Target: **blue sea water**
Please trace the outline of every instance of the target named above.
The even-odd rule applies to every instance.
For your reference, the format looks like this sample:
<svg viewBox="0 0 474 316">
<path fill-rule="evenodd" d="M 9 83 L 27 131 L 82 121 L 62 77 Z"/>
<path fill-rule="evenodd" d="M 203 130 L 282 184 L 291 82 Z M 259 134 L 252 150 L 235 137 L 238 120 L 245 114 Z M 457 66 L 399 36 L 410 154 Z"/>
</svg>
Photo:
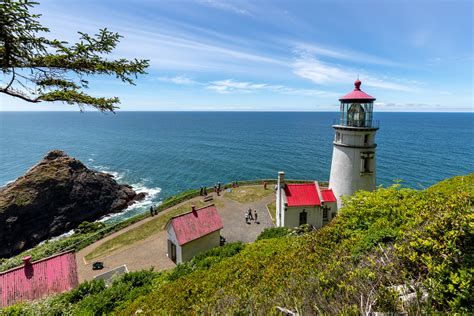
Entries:
<svg viewBox="0 0 474 316">
<path fill-rule="evenodd" d="M 328 180 L 332 151 L 333 130 L 330 125 L 339 115 L 335 112 L 120 112 L 116 114 L 105 114 L 94 112 L 0 112 L 0 187 L 22 175 L 51 149 L 60 149 L 79 159 L 89 167 L 114 174 L 120 182 L 132 184 L 138 191 L 147 191 L 150 195 L 146 201 L 109 220 L 116 221 L 147 210 L 149 205 L 181 191 L 215 183 L 258 178 L 276 178 L 278 170 L 285 170 L 286 178 Z M 380 129 L 377 133 L 377 183 L 388 186 L 396 179 L 402 179 L 405 186 L 417 188 L 424 188 L 448 177 L 474 172 L 474 113 L 375 113 L 375 119 L 380 121 Z"/>
</svg>

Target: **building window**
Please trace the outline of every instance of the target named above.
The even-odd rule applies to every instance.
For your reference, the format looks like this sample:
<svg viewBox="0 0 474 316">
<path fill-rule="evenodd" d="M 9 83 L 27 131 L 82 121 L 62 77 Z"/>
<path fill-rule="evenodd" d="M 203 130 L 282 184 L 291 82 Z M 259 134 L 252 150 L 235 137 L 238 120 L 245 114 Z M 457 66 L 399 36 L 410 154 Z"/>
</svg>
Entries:
<svg viewBox="0 0 474 316">
<path fill-rule="evenodd" d="M 367 152 L 365 153 L 361 153 L 361 172 L 364 173 L 368 173 L 372 172 L 371 169 L 371 158 L 372 160 L 374 156 L 373 153 Z"/>
<path fill-rule="evenodd" d="M 328 209 L 329 208 L 325 207 L 323 209 L 323 221 L 327 221 L 328 219 Z"/>
<path fill-rule="evenodd" d="M 299 215 L 299 225 L 303 225 L 307 223 L 307 214 L 305 210 L 303 210 Z"/>
<path fill-rule="evenodd" d="M 370 172 L 370 162 L 368 157 L 365 157 L 364 160 L 363 172 Z"/>
<path fill-rule="evenodd" d="M 339 132 L 336 132 L 336 142 L 340 142 L 341 137 L 339 136 L 341 136 Z"/>
<path fill-rule="evenodd" d="M 364 137 L 364 144 L 367 145 L 368 145 L 369 141 L 369 134 L 365 134 Z"/>
</svg>

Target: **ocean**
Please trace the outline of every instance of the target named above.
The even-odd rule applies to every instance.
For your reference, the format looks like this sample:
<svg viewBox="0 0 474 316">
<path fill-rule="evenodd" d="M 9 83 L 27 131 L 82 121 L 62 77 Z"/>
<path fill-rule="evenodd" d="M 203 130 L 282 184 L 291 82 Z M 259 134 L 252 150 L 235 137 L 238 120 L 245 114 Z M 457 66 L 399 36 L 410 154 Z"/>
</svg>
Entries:
<svg viewBox="0 0 474 316">
<path fill-rule="evenodd" d="M 116 222 L 147 210 L 149 206 L 181 191 L 206 185 L 211 186 L 218 181 L 222 183 L 241 180 L 263 178 L 276 178 L 278 171 L 284 170 L 288 179 L 314 179 L 322 181 L 328 181 L 331 161 L 334 132 L 331 126 L 338 113 L 334 112 L 119 112 L 115 114 L 91 112 L 0 112 L 0 187 L 22 175 L 51 149 L 60 149 L 78 159 L 91 168 L 113 174 L 119 182 L 131 184 L 137 191 L 149 193 L 146 200 L 129 208 L 123 213 L 107 218 L 106 222 Z M 379 185 L 388 186 L 398 179 L 402 180 L 402 185 L 418 189 L 425 188 L 445 178 L 474 172 L 474 113 L 374 113 L 374 119 L 380 121 L 380 128 L 376 135 L 377 149 L 377 181 Z"/>
</svg>

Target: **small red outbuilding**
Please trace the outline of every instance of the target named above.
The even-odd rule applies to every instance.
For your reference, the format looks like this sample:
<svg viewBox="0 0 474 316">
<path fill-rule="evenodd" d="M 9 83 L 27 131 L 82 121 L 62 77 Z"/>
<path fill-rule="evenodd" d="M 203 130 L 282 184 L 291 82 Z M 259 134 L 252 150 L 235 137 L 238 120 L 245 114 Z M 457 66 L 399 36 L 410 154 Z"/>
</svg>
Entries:
<svg viewBox="0 0 474 316">
<path fill-rule="evenodd" d="M 23 259 L 24 263 L 22 266 L 0 273 L 0 307 L 5 307 L 21 301 L 38 299 L 50 295 L 70 290 L 78 285 L 78 281 L 77 270 L 74 252 L 71 251 L 58 254 L 35 262 L 31 262 L 31 255 Z"/>
</svg>

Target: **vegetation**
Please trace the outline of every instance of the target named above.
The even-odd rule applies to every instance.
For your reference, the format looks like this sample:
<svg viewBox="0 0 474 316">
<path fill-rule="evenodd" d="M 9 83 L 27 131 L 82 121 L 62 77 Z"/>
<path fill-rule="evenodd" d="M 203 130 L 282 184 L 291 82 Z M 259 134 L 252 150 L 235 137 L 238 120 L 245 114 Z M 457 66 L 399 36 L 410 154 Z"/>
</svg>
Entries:
<svg viewBox="0 0 474 316">
<path fill-rule="evenodd" d="M 309 232 L 303 227 L 283 237 L 278 237 L 278 230 L 267 230 L 254 244 L 230 245 L 216 249 L 168 272 L 159 273 L 143 271 L 138 273 L 150 273 L 146 279 L 148 283 L 121 279 L 105 290 L 97 291 L 98 286 L 87 285 L 64 304 L 67 293 L 36 302 L 21 304 L 5 309 L 4 314 L 55 314 L 57 310 L 67 314 L 92 314 L 113 313 L 127 315 L 138 313 L 150 314 L 173 313 L 224 314 L 273 313 L 277 305 L 304 314 L 358 314 L 372 312 L 406 312 L 419 314 L 436 312 L 471 313 L 474 302 L 473 290 L 474 276 L 473 201 L 474 175 L 446 180 L 424 191 L 401 188 L 398 184 L 388 188 L 380 188 L 375 192 L 358 192 L 331 223 L 319 230 Z M 143 278 L 131 275 L 130 279 Z"/>
<path fill-rule="evenodd" d="M 80 37 L 79 42 L 72 44 L 55 39 L 48 39 L 42 36 L 50 30 L 39 22 L 40 14 L 33 14 L 29 11 L 39 3 L 28 0 L 7 0 L 0 3 L 0 72 L 8 79 L 6 85 L 0 87 L 0 92 L 26 101 L 35 103 L 43 101 L 60 101 L 70 104 L 76 104 L 80 106 L 91 106 L 102 111 L 114 111 L 120 101 L 117 97 L 107 98 L 88 95 L 82 90 L 88 88 L 89 82 L 83 77 L 94 75 L 103 75 L 114 76 L 126 83 L 134 85 L 133 79 L 139 74 L 145 74 L 145 70 L 148 66 L 148 60 L 130 60 L 124 59 L 110 60 L 103 57 L 113 52 L 121 37 L 118 33 L 111 32 L 106 29 L 99 30 L 98 34 L 92 35 L 79 32 Z"/>
<path fill-rule="evenodd" d="M 271 312 L 278 305 L 303 313 L 363 313 L 374 311 L 444 312 L 470 312 L 474 303 L 472 294 L 473 278 L 473 219 L 472 204 L 474 197 L 469 190 L 458 191 L 455 179 L 425 191 L 419 191 L 401 188 L 397 185 L 374 192 L 359 192 L 352 198 L 334 221 L 318 231 L 292 237 L 265 239 L 246 246 L 240 253 L 211 267 L 205 271 L 195 271 L 172 282 L 160 283 L 147 295 L 139 298 L 124 310 L 122 314 L 132 314 L 139 310 L 148 313 L 172 312 L 205 313 L 249 313 L 257 310 L 261 313 Z M 412 301 L 403 303 L 397 289 L 404 285 L 413 291 Z M 463 179 L 470 182 L 462 188 L 471 188 L 474 184 L 472 175 Z"/>
<path fill-rule="evenodd" d="M 231 188 L 231 192 L 225 192 L 225 196 L 230 199 L 242 203 L 249 203 L 257 201 L 273 193 L 272 187 L 268 184 L 267 189 L 264 189 L 263 184 L 253 186 L 240 186 L 235 188 Z"/>
<path fill-rule="evenodd" d="M 271 228 L 267 228 L 257 237 L 256 241 L 273 238 L 278 238 L 289 235 L 292 230 L 290 228 L 282 227 L 275 227 Z"/>
<path fill-rule="evenodd" d="M 276 200 L 275 200 L 268 204 L 267 203 L 267 207 L 271 216 L 272 220 L 275 225 L 276 221 Z"/>
<path fill-rule="evenodd" d="M 107 241 L 102 244 L 84 257 L 89 260 L 103 256 L 126 246 L 147 238 L 161 231 L 163 231 L 167 222 L 171 217 L 191 211 L 191 206 L 194 205 L 199 208 L 211 204 L 208 202 L 206 203 L 200 200 L 196 200 L 194 201 L 185 203 L 161 216 L 156 217 Z M 214 201 L 214 205 L 219 206 L 220 201 Z"/>
<path fill-rule="evenodd" d="M 86 281 L 71 291 L 31 303 L 20 303 L 0 311 L 0 315 L 100 315 L 112 313 L 123 309 L 137 298 L 148 294 L 156 289 L 156 285 L 177 280 L 196 271 L 205 271 L 227 258 L 231 257 L 240 252 L 245 246 L 241 243 L 231 243 L 221 247 L 217 247 L 197 256 L 190 261 L 179 265 L 170 272 L 155 272 L 152 270 L 145 270 L 126 274 L 116 279 L 110 287 L 106 287 L 103 280 Z"/>
</svg>

